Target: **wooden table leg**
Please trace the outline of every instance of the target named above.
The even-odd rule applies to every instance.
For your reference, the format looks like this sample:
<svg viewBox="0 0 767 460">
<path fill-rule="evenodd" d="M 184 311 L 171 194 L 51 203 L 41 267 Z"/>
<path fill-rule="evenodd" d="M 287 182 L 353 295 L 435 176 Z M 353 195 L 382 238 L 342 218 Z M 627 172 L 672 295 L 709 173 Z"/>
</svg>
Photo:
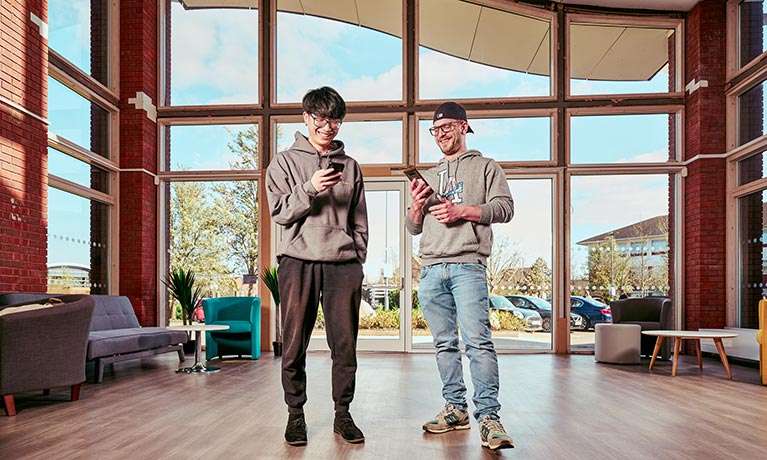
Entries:
<svg viewBox="0 0 767 460">
<path fill-rule="evenodd" d="M 723 343 L 721 338 L 713 338 L 713 340 L 719 353 L 722 362 L 727 374 L 729 380 L 732 380 L 732 376 L 727 357 L 725 351 Z"/>
<path fill-rule="evenodd" d="M 674 353 L 673 358 L 672 372 L 672 376 L 675 376 L 676 374 L 677 367 L 678 363 L 678 359 L 681 346 L 682 338 L 680 337 L 675 337 Z"/>
<path fill-rule="evenodd" d="M 651 357 L 651 361 L 649 366 L 649 370 L 651 370 L 652 369 L 655 362 L 657 356 L 660 351 L 664 338 L 663 336 L 657 336 L 656 343 Z"/>
<path fill-rule="evenodd" d="M 702 356 L 700 341 L 700 339 L 695 339 L 696 352 L 699 366 L 700 371 L 701 370 L 703 369 Z"/>
</svg>

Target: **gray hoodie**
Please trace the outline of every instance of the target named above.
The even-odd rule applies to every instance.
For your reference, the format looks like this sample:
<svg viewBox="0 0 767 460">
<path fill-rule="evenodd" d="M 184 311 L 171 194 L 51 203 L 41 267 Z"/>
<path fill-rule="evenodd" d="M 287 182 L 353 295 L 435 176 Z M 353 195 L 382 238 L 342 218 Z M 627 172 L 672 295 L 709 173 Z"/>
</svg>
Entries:
<svg viewBox="0 0 767 460">
<path fill-rule="evenodd" d="M 277 154 L 268 166 L 266 176 L 266 192 L 272 220 L 285 228 L 277 252 L 278 257 L 284 255 L 307 261 L 336 262 L 355 260 L 364 263 L 367 255 L 368 223 L 362 172 L 357 162 L 345 154 L 343 142 L 336 140 L 332 141 L 330 153 L 321 156 L 304 135 L 296 131 L 294 144 L 287 150 Z M 318 169 L 327 169 L 331 161 L 345 164 L 341 182 L 319 194 L 311 183 L 312 176 Z"/>
<path fill-rule="evenodd" d="M 443 157 L 435 167 L 423 172 L 423 176 L 436 193 L 429 198 L 423 207 L 424 217 L 422 224 L 417 224 L 406 217 L 406 229 L 413 235 L 422 234 L 420 242 L 420 254 L 423 266 L 441 263 L 479 263 L 486 265 L 487 257 L 491 254 L 493 239 L 491 223 L 509 222 L 514 215 L 514 203 L 502 169 L 494 160 L 484 157 L 477 150 L 469 150 L 449 162 Z M 458 205 L 478 205 L 481 211 L 480 222 L 461 220 L 448 224 L 439 223 L 428 211 L 429 207 L 440 203 L 435 194 L 440 195 Z"/>
</svg>

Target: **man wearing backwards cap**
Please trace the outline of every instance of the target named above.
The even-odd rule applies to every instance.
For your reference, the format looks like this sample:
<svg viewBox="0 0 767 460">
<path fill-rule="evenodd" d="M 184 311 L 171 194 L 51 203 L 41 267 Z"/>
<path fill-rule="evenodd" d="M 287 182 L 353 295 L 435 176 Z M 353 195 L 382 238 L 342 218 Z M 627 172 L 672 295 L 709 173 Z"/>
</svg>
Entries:
<svg viewBox="0 0 767 460">
<path fill-rule="evenodd" d="M 480 152 L 466 148 L 466 133 L 473 133 L 463 107 L 455 102 L 445 102 L 436 109 L 430 132 L 444 156 L 437 165 L 423 173 L 428 185 L 417 179 L 410 184 L 412 203 L 406 218 L 406 229 L 413 235 L 421 234 L 420 246 L 421 266 L 419 300 L 433 336 L 437 365 L 443 384 L 442 393 L 446 403 L 445 408 L 431 420 L 422 425 L 424 430 L 431 433 L 439 433 L 470 428 L 458 333 L 459 325 L 468 358 L 474 390 L 473 401 L 475 408 L 473 415 L 479 424 L 482 445 L 493 450 L 513 447 L 513 442 L 500 422 L 498 397 L 499 385 L 498 365 L 490 328 L 486 262 L 492 250 L 492 223 L 511 221 L 514 211 L 513 200 L 502 169 L 494 160 L 482 156 Z"/>
</svg>

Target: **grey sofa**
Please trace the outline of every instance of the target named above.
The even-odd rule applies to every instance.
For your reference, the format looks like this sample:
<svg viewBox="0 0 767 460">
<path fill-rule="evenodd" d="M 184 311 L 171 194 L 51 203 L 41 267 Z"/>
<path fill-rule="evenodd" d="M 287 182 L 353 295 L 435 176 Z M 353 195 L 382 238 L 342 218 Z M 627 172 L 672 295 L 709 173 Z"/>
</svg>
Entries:
<svg viewBox="0 0 767 460">
<path fill-rule="evenodd" d="M 93 382 L 98 383 L 102 382 L 105 365 L 127 360 L 169 352 L 177 352 L 180 362 L 184 361 L 183 343 L 187 342 L 187 334 L 183 331 L 172 331 L 162 327 L 141 327 L 129 299 L 125 296 L 91 295 L 95 302 L 95 307 L 89 330 L 86 360 L 94 362 Z M 25 301 L 33 301 L 54 296 L 50 294 L 23 293 L 0 294 L 0 306 Z"/>
<path fill-rule="evenodd" d="M 53 387 L 71 386 L 71 401 L 79 400 L 80 384 L 86 380 L 86 354 L 89 329 L 95 303 L 92 297 L 84 295 L 57 296 L 63 303 L 45 307 L 34 306 L 44 301 L 34 300 L 0 309 L 0 392 L 7 415 L 12 416 L 16 414 L 14 394 L 25 391 L 43 390 L 46 395 Z"/>
<path fill-rule="evenodd" d="M 613 324 L 637 324 L 641 326 L 641 330 L 666 330 L 673 329 L 673 311 L 671 299 L 664 297 L 649 297 L 639 298 L 632 297 L 625 299 L 610 302 Z M 641 335 L 641 355 L 652 356 L 657 338 L 652 336 Z M 670 356 L 669 340 L 663 342 L 660 352 L 662 359 L 668 360 Z"/>
</svg>

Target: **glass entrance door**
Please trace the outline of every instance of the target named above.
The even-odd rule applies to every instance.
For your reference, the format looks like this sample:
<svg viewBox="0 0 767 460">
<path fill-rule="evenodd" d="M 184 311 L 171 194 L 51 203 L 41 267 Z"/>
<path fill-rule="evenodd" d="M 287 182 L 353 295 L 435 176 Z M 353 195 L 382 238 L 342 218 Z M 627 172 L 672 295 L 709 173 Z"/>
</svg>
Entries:
<svg viewBox="0 0 767 460">
<path fill-rule="evenodd" d="M 367 260 L 364 266 L 358 347 L 359 351 L 405 351 L 405 325 L 406 310 L 410 306 L 405 304 L 403 280 L 406 267 L 404 262 L 405 251 L 404 242 L 405 184 L 401 182 L 365 182 L 365 194 L 367 203 L 369 235 Z M 328 350 L 324 325 L 324 317 L 320 308 L 310 344 L 310 350 Z"/>
</svg>

